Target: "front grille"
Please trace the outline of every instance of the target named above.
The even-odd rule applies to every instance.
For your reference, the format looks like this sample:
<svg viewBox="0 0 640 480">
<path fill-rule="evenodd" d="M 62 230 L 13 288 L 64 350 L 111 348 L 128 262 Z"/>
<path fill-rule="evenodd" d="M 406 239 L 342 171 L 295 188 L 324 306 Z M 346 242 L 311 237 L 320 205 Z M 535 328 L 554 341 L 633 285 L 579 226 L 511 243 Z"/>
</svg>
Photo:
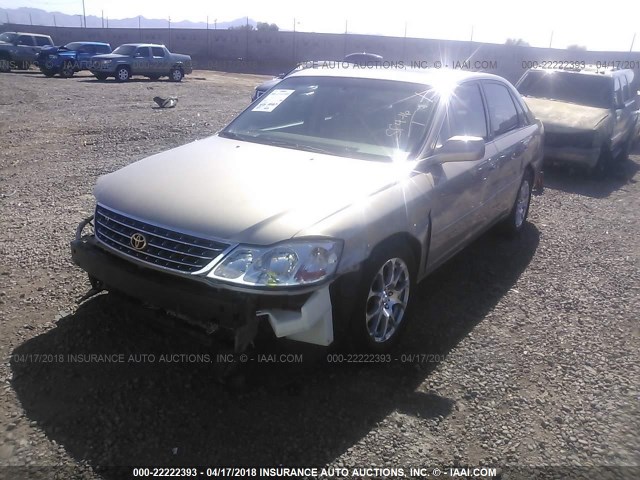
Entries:
<svg viewBox="0 0 640 480">
<path fill-rule="evenodd" d="M 94 221 L 96 236 L 102 243 L 118 251 L 147 263 L 161 267 L 185 273 L 191 273 L 202 269 L 230 245 L 221 242 L 197 237 L 139 221 L 97 205 Z M 137 233 L 144 235 L 146 242 L 146 246 L 140 250 L 133 248 L 131 237 Z"/>
</svg>

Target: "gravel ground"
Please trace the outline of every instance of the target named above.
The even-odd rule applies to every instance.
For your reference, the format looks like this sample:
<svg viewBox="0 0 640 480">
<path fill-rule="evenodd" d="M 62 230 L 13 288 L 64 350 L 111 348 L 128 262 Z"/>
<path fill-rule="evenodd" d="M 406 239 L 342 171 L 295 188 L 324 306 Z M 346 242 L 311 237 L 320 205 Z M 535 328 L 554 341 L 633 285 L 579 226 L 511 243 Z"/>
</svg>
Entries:
<svg viewBox="0 0 640 480">
<path fill-rule="evenodd" d="M 200 360 L 211 351 L 180 335 L 170 335 L 153 325 L 154 314 L 111 295 L 101 295 L 77 307 L 75 300 L 87 290 L 86 276 L 70 262 L 68 244 L 79 221 L 93 212 L 92 188 L 97 177 L 143 157 L 214 133 L 247 104 L 252 89 L 263 77 L 197 71 L 180 84 L 142 80 L 123 84 L 97 82 L 85 74 L 69 80 L 47 79 L 36 73 L 3 74 L 0 78 L 1 152 L 0 159 L 0 477 L 21 478 L 28 472 L 11 466 L 53 466 L 31 474 L 47 479 L 62 471 L 60 478 L 118 478 L 120 474 L 102 467 L 114 465 L 283 465 L 348 466 L 431 467 L 450 465 L 485 465 L 507 469 L 517 466 L 637 466 L 616 471 L 616 476 L 639 475 L 640 453 L 638 287 L 640 188 L 636 180 L 640 154 L 633 155 L 613 178 L 596 182 L 579 173 L 561 169 L 546 172 L 546 191 L 533 199 L 530 221 L 519 240 L 508 240 L 489 232 L 420 285 L 417 294 L 416 315 L 390 364 L 367 365 L 314 362 L 280 365 L 249 364 L 249 389 L 237 393 L 216 383 L 209 363 Z M 67 361 L 71 354 L 123 354 L 125 363 Z M 176 109 L 154 109 L 153 96 L 177 95 Z M 161 361 L 174 353 L 201 355 L 194 361 Z"/>
</svg>

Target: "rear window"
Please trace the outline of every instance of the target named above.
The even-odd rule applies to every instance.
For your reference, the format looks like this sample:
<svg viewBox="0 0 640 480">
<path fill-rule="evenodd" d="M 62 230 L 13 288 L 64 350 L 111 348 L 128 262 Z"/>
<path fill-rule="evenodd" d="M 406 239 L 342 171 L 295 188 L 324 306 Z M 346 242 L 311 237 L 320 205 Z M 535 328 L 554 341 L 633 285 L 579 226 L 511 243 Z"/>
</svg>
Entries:
<svg viewBox="0 0 640 480">
<path fill-rule="evenodd" d="M 37 46 L 48 46 L 52 45 L 52 41 L 47 37 L 37 36 L 35 38 Z"/>
<path fill-rule="evenodd" d="M 96 53 L 99 54 L 104 54 L 111 53 L 111 49 L 110 46 L 106 45 L 96 45 Z"/>
</svg>

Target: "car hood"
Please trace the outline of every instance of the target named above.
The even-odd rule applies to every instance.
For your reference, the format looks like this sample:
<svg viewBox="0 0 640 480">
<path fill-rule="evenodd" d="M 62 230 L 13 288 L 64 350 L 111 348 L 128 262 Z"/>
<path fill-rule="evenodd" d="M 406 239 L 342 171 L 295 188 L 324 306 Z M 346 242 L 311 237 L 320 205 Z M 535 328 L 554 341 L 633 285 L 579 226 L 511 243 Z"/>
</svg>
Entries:
<svg viewBox="0 0 640 480">
<path fill-rule="evenodd" d="M 334 213 L 399 181 L 400 176 L 397 164 L 352 159 L 234 140 L 213 136 L 144 159 L 100 178 L 94 191 L 98 203 L 133 217 L 180 231 L 237 242 L 266 245 L 290 238 Z"/>
<path fill-rule="evenodd" d="M 529 107 L 537 118 L 542 121 L 546 130 L 554 127 L 585 130 L 594 130 L 598 124 L 610 114 L 608 109 L 587 106 L 547 99 L 528 97 L 523 97 Z"/>
</svg>

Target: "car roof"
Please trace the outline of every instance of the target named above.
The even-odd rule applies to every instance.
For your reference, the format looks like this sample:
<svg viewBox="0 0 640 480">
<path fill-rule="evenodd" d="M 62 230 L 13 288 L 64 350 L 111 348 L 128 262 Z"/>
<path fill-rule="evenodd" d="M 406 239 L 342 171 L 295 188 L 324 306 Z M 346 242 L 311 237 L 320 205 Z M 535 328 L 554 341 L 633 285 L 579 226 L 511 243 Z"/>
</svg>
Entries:
<svg viewBox="0 0 640 480">
<path fill-rule="evenodd" d="M 551 69 L 539 67 L 535 67 L 530 70 L 535 71 L 539 71 L 552 73 L 557 72 L 586 75 L 595 76 L 613 77 L 620 76 L 627 76 L 631 75 L 633 79 L 634 71 L 630 69 L 622 69 L 600 68 L 589 65 L 583 69 L 571 69 L 553 68 Z"/>
<path fill-rule="evenodd" d="M 20 35 L 29 35 L 33 36 L 50 38 L 50 36 L 45 34 L 41 34 L 25 32 L 2 32 L 5 33 L 14 33 Z"/>
<path fill-rule="evenodd" d="M 126 43 L 128 44 L 123 44 L 119 46 L 126 46 L 145 47 L 165 47 L 165 46 L 160 44 L 144 43 Z"/>
<path fill-rule="evenodd" d="M 75 41 L 71 42 L 68 42 L 68 44 L 73 43 L 77 43 L 85 45 L 110 45 L 107 43 L 103 42 L 85 41 Z"/>
<path fill-rule="evenodd" d="M 503 83 L 508 83 L 505 79 L 496 75 L 480 72 L 474 72 L 457 69 L 444 68 L 440 69 L 422 69 L 398 68 L 383 66 L 361 66 L 344 62 L 326 62 L 313 68 L 307 68 L 291 74 L 289 77 L 312 76 L 340 77 L 349 78 L 360 78 L 390 80 L 431 85 L 444 82 L 458 84 L 471 80 L 490 79 L 499 81 Z"/>
</svg>

